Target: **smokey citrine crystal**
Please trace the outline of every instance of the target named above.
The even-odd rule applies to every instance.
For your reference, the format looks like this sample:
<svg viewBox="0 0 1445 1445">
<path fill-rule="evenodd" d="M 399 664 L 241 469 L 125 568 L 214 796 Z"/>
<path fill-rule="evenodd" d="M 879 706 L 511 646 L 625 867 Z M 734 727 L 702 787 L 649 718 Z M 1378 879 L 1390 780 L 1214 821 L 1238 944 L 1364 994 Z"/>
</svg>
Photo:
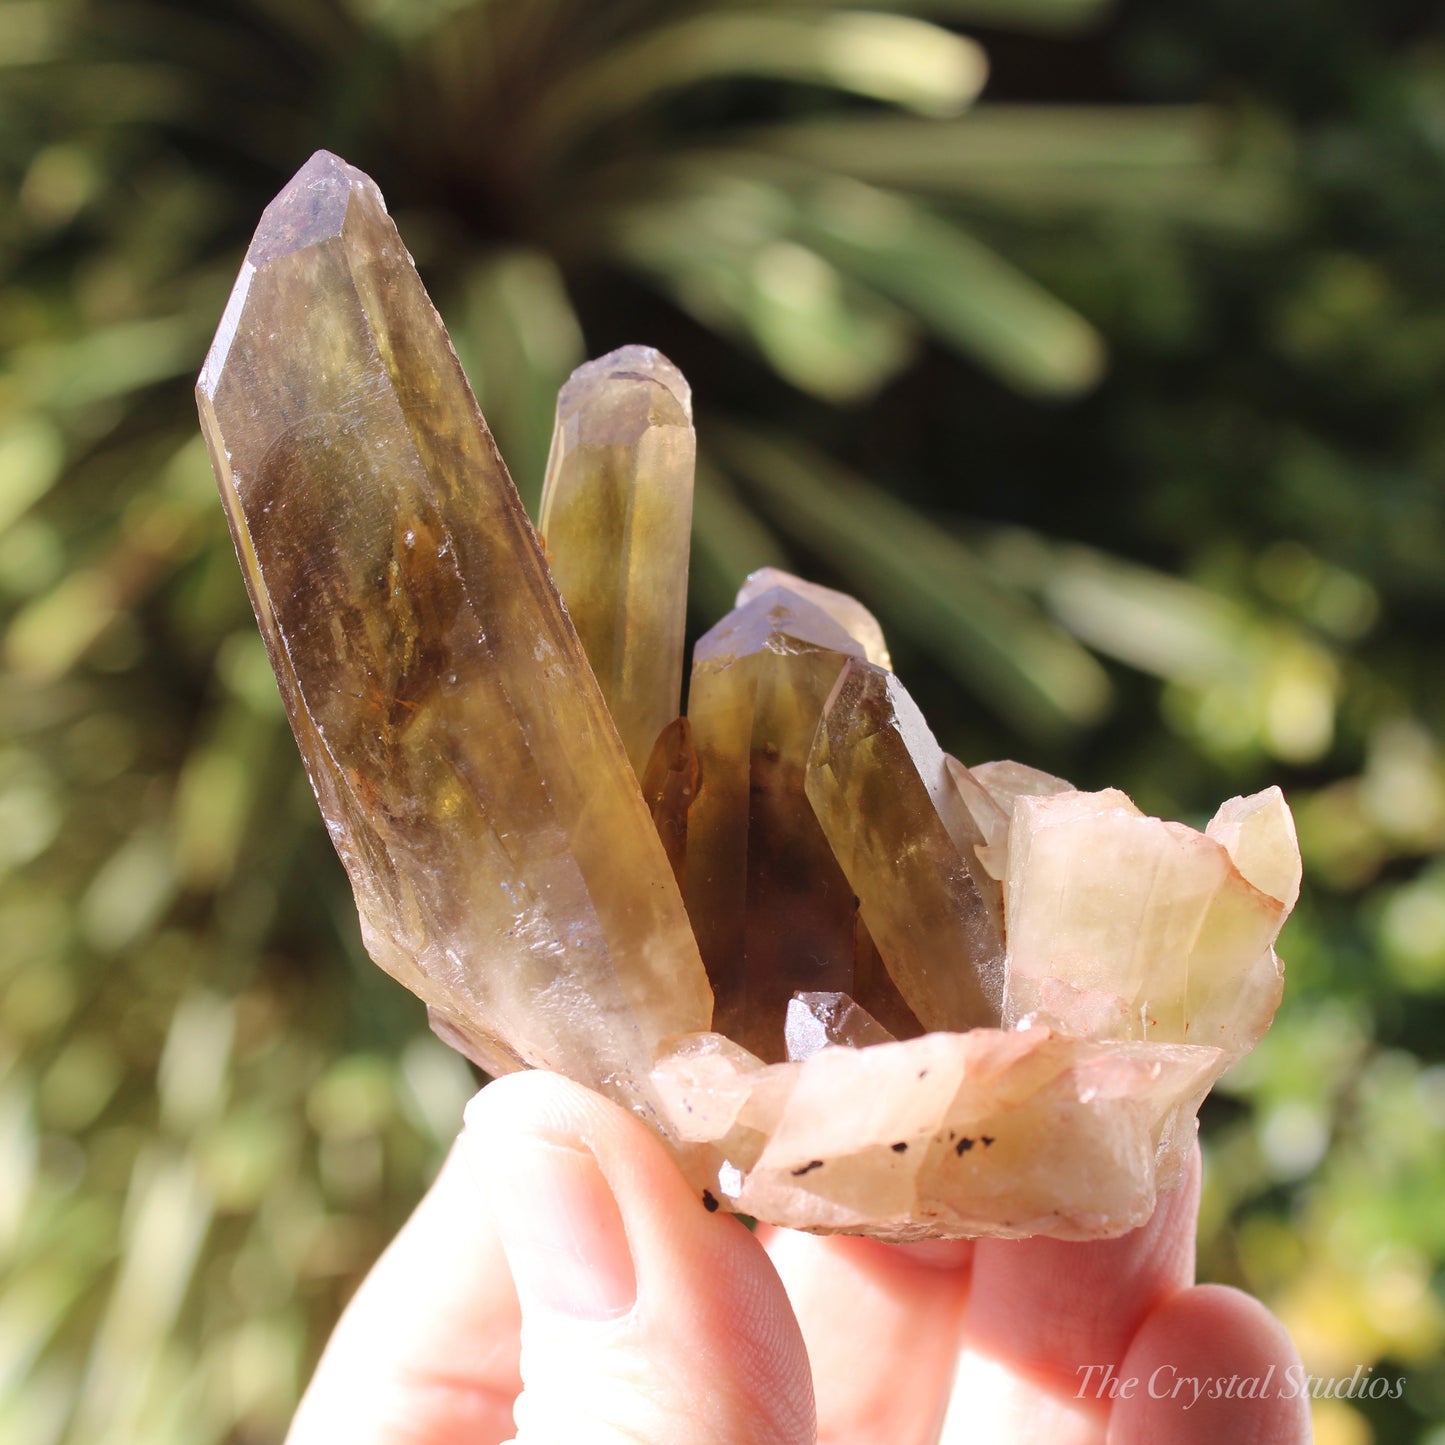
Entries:
<svg viewBox="0 0 1445 1445">
<path fill-rule="evenodd" d="M 639 779 L 644 774 L 658 733 L 680 712 L 695 450 L 690 391 L 678 368 L 651 347 L 627 346 L 578 368 L 561 390 L 539 517 L 552 572 Z"/>
<path fill-rule="evenodd" d="M 805 795 L 805 767 L 823 703 L 844 664 L 862 648 L 840 625 L 813 603 L 782 586 L 759 593 L 718 623 L 696 646 L 688 705 L 699 769 L 699 789 L 687 823 L 686 903 L 717 998 L 716 1027 L 766 1060 L 785 1058 L 784 1022 L 788 1003 L 795 992 L 850 991 L 853 979 L 855 899 Z"/>
<path fill-rule="evenodd" d="M 823 708 L 807 767 L 806 792 L 822 829 L 860 901 L 861 916 L 906 1001 L 927 1030 L 958 1030 L 998 1024 L 1001 1016 L 1003 985 L 1002 897 L 998 883 L 989 877 L 975 850 L 984 840 L 949 777 L 944 754 L 894 674 L 856 658 L 842 670 Z"/>
<path fill-rule="evenodd" d="M 711 996 L 671 869 L 591 669 L 550 578 L 540 548 L 447 337 L 373 182 L 334 156 L 318 153 L 265 212 L 197 387 L 202 420 L 244 571 L 299 745 L 334 842 L 350 874 L 369 951 L 420 996 L 485 1065 L 520 1060 L 565 1071 L 646 1109 L 647 1077 L 660 1039 L 709 1025 Z"/>
<path fill-rule="evenodd" d="M 806 580 L 776 567 L 764 567 L 750 574 L 737 594 L 736 605 L 740 609 L 764 592 L 781 587 L 817 607 L 833 619 L 858 644 L 867 660 L 882 667 L 891 669 L 891 657 L 881 626 L 875 616 L 858 600 L 844 593 Z"/>
<path fill-rule="evenodd" d="M 1206 1090 L 1268 1027 L 1283 985 L 1273 942 L 1299 888 L 1299 847 L 1278 789 L 1226 803 L 1204 833 L 1144 816 L 1118 791 L 1089 793 L 1013 761 L 967 766 L 943 752 L 892 667 L 879 621 L 855 599 L 772 568 L 756 572 L 695 650 L 686 714 L 679 713 L 694 444 L 688 384 L 655 350 L 629 346 L 578 369 L 560 396 L 538 542 L 440 323 L 374 184 L 336 157 L 319 152 L 264 213 L 197 387 L 201 417 L 244 574 L 302 756 L 353 888 L 369 952 L 425 1001 L 435 1031 L 490 1071 L 551 1067 L 613 1096 L 655 1126 L 702 1197 L 776 1224 L 905 1240 L 942 1235 L 1101 1237 L 1138 1225 L 1182 1172 Z"/>
</svg>

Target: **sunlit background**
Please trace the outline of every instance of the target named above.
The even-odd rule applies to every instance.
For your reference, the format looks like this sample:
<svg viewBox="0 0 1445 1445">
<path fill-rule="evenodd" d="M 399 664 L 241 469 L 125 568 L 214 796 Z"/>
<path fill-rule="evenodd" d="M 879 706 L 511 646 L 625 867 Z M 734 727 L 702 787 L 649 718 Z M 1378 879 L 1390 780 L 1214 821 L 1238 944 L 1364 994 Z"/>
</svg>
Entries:
<svg viewBox="0 0 1445 1445">
<path fill-rule="evenodd" d="M 316 145 L 333 148 L 377 177 L 439 303 L 526 499 L 536 504 L 556 387 L 578 360 L 635 340 L 665 349 L 693 382 L 701 443 L 692 621 L 706 626 L 750 569 L 777 562 L 860 594 L 884 620 L 901 674 L 951 750 L 970 762 L 1010 755 L 1200 825 L 1222 798 L 1279 781 L 1295 804 L 1306 861 L 1306 893 L 1283 941 L 1290 990 L 1274 1031 L 1206 1107 L 1202 1272 L 1256 1292 L 1284 1317 L 1315 1374 L 1406 1377 L 1401 1399 L 1320 1404 L 1322 1443 L 1445 1442 L 1445 672 L 1445 36 L 1436 7 L 1402 0 L 876 0 L 873 10 L 818 0 L 0 0 L 0 1440 L 31 1445 L 274 1443 L 342 1301 L 420 1192 L 475 1084 L 467 1066 L 427 1035 L 420 1006 L 365 959 L 344 879 L 319 824 L 250 615 L 196 428 L 190 385 L 261 207 Z"/>
</svg>

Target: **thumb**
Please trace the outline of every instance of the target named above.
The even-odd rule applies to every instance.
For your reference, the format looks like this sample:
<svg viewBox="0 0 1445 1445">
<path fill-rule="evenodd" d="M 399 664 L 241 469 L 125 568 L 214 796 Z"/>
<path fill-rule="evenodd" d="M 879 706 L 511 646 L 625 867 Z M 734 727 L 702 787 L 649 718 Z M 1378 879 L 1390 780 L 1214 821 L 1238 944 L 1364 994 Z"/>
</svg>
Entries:
<svg viewBox="0 0 1445 1445">
<path fill-rule="evenodd" d="M 516 1445 L 735 1445 L 801 1445 L 814 1439 L 814 1410 L 807 1354 L 783 1288 L 759 1242 L 735 1218 L 709 1213 L 644 1124 L 598 1095 L 554 1075 L 531 1071 L 489 1084 L 469 1105 L 463 1139 L 505 1252 L 522 1307 L 522 1393 L 515 1406 Z"/>
</svg>

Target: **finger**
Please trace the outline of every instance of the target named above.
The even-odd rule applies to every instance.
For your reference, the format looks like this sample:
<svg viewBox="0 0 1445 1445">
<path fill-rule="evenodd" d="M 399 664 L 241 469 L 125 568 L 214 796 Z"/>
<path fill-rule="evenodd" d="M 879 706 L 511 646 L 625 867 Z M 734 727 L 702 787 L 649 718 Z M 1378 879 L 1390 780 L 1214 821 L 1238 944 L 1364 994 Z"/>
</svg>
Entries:
<svg viewBox="0 0 1445 1445">
<path fill-rule="evenodd" d="M 1179 1189 L 1161 1196 L 1149 1223 L 1117 1239 L 1077 1243 L 1042 1238 L 980 1241 L 975 1255 L 973 1296 L 966 1326 L 971 1347 L 1074 1393 L 1080 1363 L 1118 1363 L 1144 1318 L 1164 1296 L 1193 1283 L 1199 1188 L 1199 1162 L 1197 1149 Z"/>
<path fill-rule="evenodd" d="M 477 1169 L 522 1302 L 522 1394 L 516 1404 L 517 1445 L 717 1445 L 738 1440 L 757 1445 L 803 1445 L 813 1439 L 813 1404 L 805 1350 L 780 1282 L 760 1244 L 730 1216 L 708 1213 L 651 1131 L 623 1110 L 574 1083 L 541 1072 L 501 1078 L 468 1106 L 467 1147 Z"/>
<path fill-rule="evenodd" d="M 1232 1445 L 1302 1445 L 1310 1439 L 1309 1406 L 1302 1387 L 1304 1377 L 1298 1354 L 1283 1326 L 1254 1298 L 1224 1286 L 1202 1286 L 1182 1291 L 1160 1305 L 1144 1323 L 1121 1364 L 1120 1381 L 1133 1383 L 1115 1403 L 1107 1439 L 1110 1445 L 1144 1445 L 1165 1440 L 1171 1445 L 1207 1445 L 1226 1440 Z"/>
<path fill-rule="evenodd" d="M 356 1293 L 336 1329 L 286 1438 L 289 1445 L 451 1445 L 494 1445 L 510 1436 L 513 1401 L 519 1391 L 520 1311 L 500 1243 L 484 1213 L 475 1180 L 456 1145 L 433 1185 Z"/>
<path fill-rule="evenodd" d="M 972 1288 L 964 1328 L 965 1343 L 945 1440 L 964 1427 L 954 1423 L 959 1410 L 967 1408 L 971 1441 L 1045 1439 L 1052 1445 L 1089 1445 L 1101 1439 L 1110 1402 L 1098 1383 L 1109 1369 L 1117 1371 L 1138 1328 L 1160 1301 L 1193 1282 L 1200 1162 L 1196 1148 L 1181 1187 L 1161 1196 L 1150 1222 L 1118 1239 L 1077 1243 L 1038 1238 L 1017 1241 L 981 1240 L 975 1250 Z M 1022 1432 L 1025 1417 L 1036 1421 L 1030 1432 Z"/>
<path fill-rule="evenodd" d="M 819 1445 L 933 1445 L 954 1372 L 967 1297 L 972 1244 L 901 1248 L 853 1237 L 817 1237 L 786 1230 L 759 1231 L 792 1303 L 810 1358 L 817 1404 Z"/>
</svg>

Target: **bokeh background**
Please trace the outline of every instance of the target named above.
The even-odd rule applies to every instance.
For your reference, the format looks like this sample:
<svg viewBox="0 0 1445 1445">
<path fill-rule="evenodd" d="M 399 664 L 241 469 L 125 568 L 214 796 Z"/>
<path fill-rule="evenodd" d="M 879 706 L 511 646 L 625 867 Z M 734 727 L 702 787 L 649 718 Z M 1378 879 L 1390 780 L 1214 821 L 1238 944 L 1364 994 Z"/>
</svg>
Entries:
<svg viewBox="0 0 1445 1445">
<path fill-rule="evenodd" d="M 1258 1293 L 1285 1317 L 1315 1374 L 1406 1379 L 1401 1399 L 1320 1402 L 1315 1421 L 1325 1445 L 1445 1441 L 1445 675 L 1445 32 L 1436 6 L 1397 0 L 875 0 L 873 9 L 818 0 L 0 0 L 0 1401 L 0 1439 L 32 1445 L 274 1443 L 341 1303 L 425 1184 L 475 1083 L 466 1065 L 428 1037 L 419 1005 L 369 964 L 255 634 L 196 428 L 190 386 L 260 209 L 315 146 L 330 146 L 377 177 L 447 320 L 525 497 L 537 498 L 556 388 L 578 360 L 633 340 L 661 346 L 693 381 L 701 442 L 692 621 L 707 626 L 748 570 L 776 562 L 858 592 L 884 619 L 902 675 L 952 751 L 970 761 L 1013 755 L 1091 786 L 1123 785 L 1147 810 L 1200 823 L 1224 796 L 1281 782 L 1296 808 L 1308 882 L 1284 941 L 1289 996 L 1273 1032 L 1205 1108 L 1204 1273 Z"/>
</svg>

